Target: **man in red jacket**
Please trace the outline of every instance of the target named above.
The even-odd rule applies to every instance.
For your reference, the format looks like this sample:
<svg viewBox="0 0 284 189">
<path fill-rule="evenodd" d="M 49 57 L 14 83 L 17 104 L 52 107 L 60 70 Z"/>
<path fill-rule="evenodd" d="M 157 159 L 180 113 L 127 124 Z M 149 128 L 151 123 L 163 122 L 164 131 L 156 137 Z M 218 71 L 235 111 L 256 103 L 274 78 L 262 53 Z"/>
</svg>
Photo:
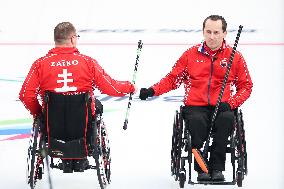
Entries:
<svg viewBox="0 0 284 189">
<path fill-rule="evenodd" d="M 208 135 L 210 122 L 220 91 L 232 50 L 232 48 L 225 42 L 227 24 L 224 18 L 218 15 L 211 15 L 204 20 L 203 25 L 203 32 L 204 40 L 202 43 L 192 47 L 185 51 L 167 75 L 157 83 L 149 88 L 141 88 L 139 98 L 145 101 L 148 97 L 157 96 L 175 89 L 179 87 L 183 82 L 185 91 L 183 114 L 186 124 L 190 126 L 190 132 L 192 136 L 193 147 L 198 149 L 202 148 L 204 142 Z M 198 173 L 197 180 L 225 180 L 222 173 L 225 169 L 226 150 L 227 140 L 232 130 L 234 115 L 232 110 L 238 107 L 248 99 L 251 93 L 253 84 L 245 61 L 241 53 L 237 51 L 235 54 L 229 76 L 225 87 L 224 94 L 221 101 L 215 123 L 215 134 L 213 139 L 212 150 L 209 161 L 209 167 L 212 171 L 211 174 L 203 173 L 199 167 L 195 165 L 195 169 Z M 234 93 L 234 86 L 236 90 Z"/>
<path fill-rule="evenodd" d="M 62 22 L 57 25 L 54 30 L 54 35 L 55 47 L 48 52 L 46 56 L 40 58 L 33 63 L 19 93 L 19 98 L 34 117 L 42 115 L 42 107 L 38 100 L 38 94 L 43 99 L 45 91 L 67 94 L 73 94 L 89 92 L 92 97 L 94 88 L 98 88 L 103 93 L 112 96 L 123 96 L 127 94 L 135 92 L 135 86 L 128 81 L 117 81 L 111 78 L 93 58 L 79 53 L 78 49 L 76 47 L 79 35 L 77 35 L 75 27 L 70 22 Z M 72 165 L 72 161 L 66 161 L 62 164 L 69 169 Z M 93 103 L 92 106 L 93 114 L 95 114 L 95 107 Z"/>
</svg>

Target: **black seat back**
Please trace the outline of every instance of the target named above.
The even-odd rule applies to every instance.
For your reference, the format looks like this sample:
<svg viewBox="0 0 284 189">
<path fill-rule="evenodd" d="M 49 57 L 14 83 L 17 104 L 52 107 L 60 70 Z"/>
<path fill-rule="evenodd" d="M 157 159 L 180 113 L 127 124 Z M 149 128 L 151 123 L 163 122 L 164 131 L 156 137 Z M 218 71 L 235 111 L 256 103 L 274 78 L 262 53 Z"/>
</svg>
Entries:
<svg viewBox="0 0 284 189">
<path fill-rule="evenodd" d="M 46 92 L 44 103 L 45 109 L 44 111 L 45 123 L 48 139 L 50 153 L 49 154 L 54 157 L 69 158 L 82 158 L 87 156 L 87 151 L 86 138 L 88 126 L 91 120 L 89 94 L 87 93 L 72 95 L 65 95 L 58 93 Z"/>
</svg>

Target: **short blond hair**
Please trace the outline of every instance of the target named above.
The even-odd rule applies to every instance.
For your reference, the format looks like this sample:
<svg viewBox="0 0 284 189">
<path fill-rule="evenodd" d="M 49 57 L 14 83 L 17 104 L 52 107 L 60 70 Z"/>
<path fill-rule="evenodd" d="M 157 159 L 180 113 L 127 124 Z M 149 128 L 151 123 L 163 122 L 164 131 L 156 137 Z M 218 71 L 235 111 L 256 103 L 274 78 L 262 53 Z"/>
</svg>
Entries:
<svg viewBox="0 0 284 189">
<path fill-rule="evenodd" d="M 72 35 L 76 34 L 76 30 L 72 23 L 68 22 L 62 22 L 58 24 L 54 29 L 54 40 L 56 44 L 63 44 L 69 39 L 73 36 Z"/>
</svg>

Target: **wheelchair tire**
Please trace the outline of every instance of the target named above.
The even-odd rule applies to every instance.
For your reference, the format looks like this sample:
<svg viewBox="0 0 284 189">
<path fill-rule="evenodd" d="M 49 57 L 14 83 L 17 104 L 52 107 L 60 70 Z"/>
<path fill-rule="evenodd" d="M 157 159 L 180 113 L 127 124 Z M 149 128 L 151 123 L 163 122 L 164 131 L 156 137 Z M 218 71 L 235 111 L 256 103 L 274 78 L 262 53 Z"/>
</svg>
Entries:
<svg viewBox="0 0 284 189">
<path fill-rule="evenodd" d="M 237 185 L 238 187 L 242 187 L 242 183 L 243 179 L 244 176 L 242 172 L 237 172 Z"/>
<path fill-rule="evenodd" d="M 101 189 L 105 189 L 108 183 L 109 184 L 110 182 L 110 177 L 111 173 L 110 166 L 111 161 L 110 156 L 110 150 L 108 142 L 107 134 L 105 128 L 102 127 L 104 124 L 101 117 L 99 115 L 99 118 L 96 118 L 94 126 L 94 150 L 93 157 L 95 160 L 97 173 L 99 184 Z"/>
<path fill-rule="evenodd" d="M 186 173 L 185 172 L 181 172 L 180 174 L 179 172 L 179 184 L 180 188 L 184 188 L 184 186 L 186 179 Z"/>
<path fill-rule="evenodd" d="M 173 126 L 172 142 L 171 155 L 171 175 L 176 177 L 175 181 L 176 179 L 177 181 L 176 173 L 177 175 L 176 166 L 176 160 L 175 162 L 176 157 L 177 143 L 176 145 L 177 137 L 176 121 L 177 111 L 176 113 Z"/>
<path fill-rule="evenodd" d="M 181 165 L 181 155 L 182 141 L 183 125 L 180 121 L 180 112 L 179 114 L 177 110 L 176 113 L 173 126 L 172 144 L 171 155 L 171 170 L 172 174 L 175 178 L 176 182 L 179 178 L 179 174 Z"/>
<path fill-rule="evenodd" d="M 29 144 L 27 162 L 27 182 L 30 186 L 31 189 L 34 189 L 36 184 L 37 180 L 42 178 L 42 169 L 41 164 L 43 164 L 42 159 L 38 152 L 39 148 L 40 138 L 39 133 L 40 121 L 42 121 L 38 118 L 34 120 L 34 122 L 30 139 Z"/>
<path fill-rule="evenodd" d="M 237 183 L 238 187 L 242 187 L 242 182 L 244 178 L 244 174 L 245 176 L 247 173 L 247 156 L 246 147 L 245 134 L 243 122 L 242 116 L 242 112 L 240 110 L 237 115 L 237 136 L 236 135 L 237 143 L 238 155 L 237 159 L 238 163 L 237 174 Z"/>
<path fill-rule="evenodd" d="M 38 179 L 41 180 L 42 178 L 43 172 L 43 168 L 41 167 L 39 167 L 38 172 Z"/>
<path fill-rule="evenodd" d="M 245 175 L 248 175 L 247 160 L 247 153 L 245 153 L 245 160 L 244 167 L 245 171 L 244 169 Z"/>
<path fill-rule="evenodd" d="M 247 175 L 248 173 L 247 158 L 246 142 L 245 135 L 244 124 L 243 119 L 243 115 L 241 110 L 240 109 L 239 115 L 239 119 L 240 127 L 242 135 L 243 152 L 244 154 L 244 174 Z"/>
<path fill-rule="evenodd" d="M 192 151 L 192 147 L 191 136 L 189 132 L 187 135 L 187 143 L 188 159 L 188 168 L 189 172 L 188 170 L 189 174 L 188 172 L 189 177 L 188 178 L 190 182 L 191 180 L 191 175 L 192 159 L 192 155 L 193 157 Z"/>
</svg>

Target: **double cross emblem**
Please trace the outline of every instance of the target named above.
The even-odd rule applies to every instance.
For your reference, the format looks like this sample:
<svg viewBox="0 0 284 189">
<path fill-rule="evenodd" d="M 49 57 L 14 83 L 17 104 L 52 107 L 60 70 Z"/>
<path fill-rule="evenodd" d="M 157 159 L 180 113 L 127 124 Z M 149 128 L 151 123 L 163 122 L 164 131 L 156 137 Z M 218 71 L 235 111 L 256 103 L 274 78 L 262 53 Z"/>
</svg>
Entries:
<svg viewBox="0 0 284 189">
<path fill-rule="evenodd" d="M 63 87 L 59 88 L 55 88 L 55 91 L 58 92 L 64 92 L 77 91 L 77 87 L 68 86 L 68 83 L 73 83 L 73 79 L 68 79 L 68 77 L 72 76 L 72 73 L 68 73 L 67 69 L 63 69 L 63 73 L 62 74 L 58 74 L 59 79 L 60 78 L 64 78 L 62 80 L 60 79 L 57 80 L 57 83 L 63 83 Z"/>
</svg>

